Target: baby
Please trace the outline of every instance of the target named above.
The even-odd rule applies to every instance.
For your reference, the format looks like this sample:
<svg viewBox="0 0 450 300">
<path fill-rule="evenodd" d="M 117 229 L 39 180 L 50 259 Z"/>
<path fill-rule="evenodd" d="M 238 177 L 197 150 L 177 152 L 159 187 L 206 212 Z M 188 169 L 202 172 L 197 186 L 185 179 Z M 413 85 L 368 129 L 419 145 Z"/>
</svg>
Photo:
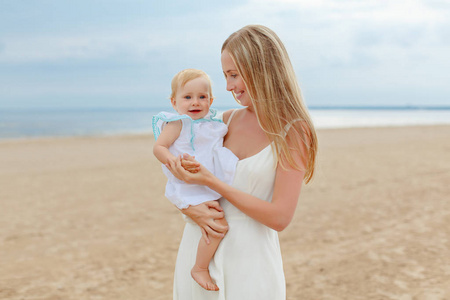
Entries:
<svg viewBox="0 0 450 300">
<path fill-rule="evenodd" d="M 154 155 L 163 165 L 163 172 L 168 178 L 165 195 L 170 201 L 180 209 L 184 209 L 191 205 L 197 205 L 204 202 L 218 199 L 222 196 L 205 186 L 185 183 L 174 176 L 165 166 L 169 161 L 174 161 L 176 157 L 185 153 L 195 156 L 196 160 L 224 182 L 231 184 L 233 179 L 238 158 L 229 150 L 223 147 L 223 138 L 228 130 L 226 125 L 216 115 L 216 111 L 210 108 L 213 101 L 211 82 L 208 75 L 204 71 L 193 69 L 186 69 L 176 74 L 172 81 L 171 104 L 178 114 L 162 112 L 153 117 L 153 130 L 156 141 L 153 150 Z M 209 245 L 202 238 L 199 242 L 197 251 L 196 262 L 191 271 L 192 278 L 205 289 L 215 291 L 219 289 L 210 276 L 208 266 L 222 238 L 211 237 Z M 228 226 L 225 218 L 214 220 L 221 225 Z M 195 173 L 196 169 L 187 169 L 187 170 Z"/>
</svg>

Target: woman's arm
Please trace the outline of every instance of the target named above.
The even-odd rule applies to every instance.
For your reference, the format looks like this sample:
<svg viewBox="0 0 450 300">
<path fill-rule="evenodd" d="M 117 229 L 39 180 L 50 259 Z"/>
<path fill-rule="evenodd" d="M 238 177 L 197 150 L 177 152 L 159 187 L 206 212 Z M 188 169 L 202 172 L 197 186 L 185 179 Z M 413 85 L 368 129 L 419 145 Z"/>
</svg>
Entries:
<svg viewBox="0 0 450 300">
<path fill-rule="evenodd" d="M 214 189 L 235 206 L 250 217 L 263 224 L 275 230 L 280 231 L 284 230 L 290 223 L 293 217 L 300 194 L 304 172 L 293 170 L 284 170 L 278 165 L 276 173 L 274 191 L 271 202 L 265 201 L 227 185 L 216 179 L 211 182 L 210 188 Z"/>
<path fill-rule="evenodd" d="M 190 173 L 184 170 L 181 164 L 179 157 L 176 161 L 170 164 L 169 169 L 176 168 L 181 175 L 180 178 L 186 182 L 206 185 L 220 194 L 236 207 L 247 215 L 261 223 L 275 230 L 280 231 L 284 230 L 289 224 L 292 219 L 297 204 L 301 189 L 304 171 L 292 170 L 284 170 L 279 166 L 277 167 L 273 197 L 272 202 L 268 202 L 241 191 L 221 181 L 201 165 L 199 173 Z"/>
<path fill-rule="evenodd" d="M 277 231 L 281 231 L 287 227 L 292 220 L 301 190 L 303 178 L 306 172 L 290 168 L 284 169 L 279 165 L 276 170 L 274 191 L 272 201 L 268 202 L 241 191 L 221 181 L 201 165 L 199 172 L 194 174 L 186 172 L 181 166 L 181 159 L 179 158 L 170 164 L 169 168 L 178 174 L 182 180 L 188 183 L 193 183 L 206 185 L 220 194 L 241 211 L 261 223 Z M 306 147 L 299 153 L 295 153 L 294 157 L 304 169 L 306 162 L 305 158 L 307 153 Z M 190 159 L 186 155 L 183 159 Z"/>
</svg>

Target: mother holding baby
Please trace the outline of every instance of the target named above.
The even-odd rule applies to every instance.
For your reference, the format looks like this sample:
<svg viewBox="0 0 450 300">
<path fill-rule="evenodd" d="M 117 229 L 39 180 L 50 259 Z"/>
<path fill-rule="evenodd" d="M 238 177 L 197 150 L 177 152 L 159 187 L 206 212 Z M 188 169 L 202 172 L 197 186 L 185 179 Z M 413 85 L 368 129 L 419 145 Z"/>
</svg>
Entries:
<svg viewBox="0 0 450 300">
<path fill-rule="evenodd" d="M 308 183 L 313 176 L 317 149 L 317 139 L 314 127 L 302 98 L 294 71 L 284 45 L 275 33 L 267 27 L 251 24 L 230 35 L 222 46 L 221 57 L 222 68 L 226 79 L 227 89 L 244 108 L 225 112 L 223 116 L 224 123 L 228 125 L 228 133 L 224 139 L 224 146 L 232 151 L 239 159 L 232 186 L 222 182 L 205 168 L 201 166 L 199 172 L 193 174 L 183 169 L 180 158 L 170 164 L 169 168 L 176 177 L 188 183 L 205 185 L 222 195 L 219 206 L 215 200 L 182 210 L 188 218 L 179 249 L 175 271 L 174 288 L 174 299 L 181 300 L 277 300 L 286 299 L 286 287 L 282 260 L 277 232 L 286 228 L 293 218 L 303 182 Z M 199 286 L 191 277 L 190 272 L 195 260 L 199 237 L 220 236 L 227 229 L 214 221 L 225 216 L 228 221 L 228 231 L 218 248 L 210 265 L 210 273 L 220 291 L 207 291 Z M 193 161 L 191 157 L 184 158 Z"/>
</svg>

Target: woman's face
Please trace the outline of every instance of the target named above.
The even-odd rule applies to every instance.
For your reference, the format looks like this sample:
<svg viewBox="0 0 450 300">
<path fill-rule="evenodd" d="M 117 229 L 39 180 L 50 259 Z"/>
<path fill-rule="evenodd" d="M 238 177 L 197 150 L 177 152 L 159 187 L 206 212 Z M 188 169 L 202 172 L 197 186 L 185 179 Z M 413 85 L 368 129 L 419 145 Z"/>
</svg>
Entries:
<svg viewBox="0 0 450 300">
<path fill-rule="evenodd" d="M 251 106 L 252 104 L 251 99 L 247 91 L 247 89 L 241 76 L 237 70 L 236 66 L 232 58 L 227 50 L 223 50 L 221 57 L 222 68 L 226 79 L 226 89 L 232 92 L 240 104 L 244 106 Z"/>
</svg>

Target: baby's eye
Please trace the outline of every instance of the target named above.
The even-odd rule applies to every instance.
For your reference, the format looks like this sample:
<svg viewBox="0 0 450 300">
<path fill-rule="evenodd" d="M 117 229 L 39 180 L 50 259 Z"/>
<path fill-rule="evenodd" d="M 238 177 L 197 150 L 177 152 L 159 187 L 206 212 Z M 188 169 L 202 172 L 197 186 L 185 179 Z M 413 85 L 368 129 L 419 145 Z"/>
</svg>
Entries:
<svg viewBox="0 0 450 300">
<path fill-rule="evenodd" d="M 199 97 L 201 98 L 199 99 L 205 99 L 207 97 L 203 95 Z"/>
<path fill-rule="evenodd" d="M 185 99 L 189 99 L 187 100 L 191 99 L 191 96 L 185 96 Z"/>
</svg>

